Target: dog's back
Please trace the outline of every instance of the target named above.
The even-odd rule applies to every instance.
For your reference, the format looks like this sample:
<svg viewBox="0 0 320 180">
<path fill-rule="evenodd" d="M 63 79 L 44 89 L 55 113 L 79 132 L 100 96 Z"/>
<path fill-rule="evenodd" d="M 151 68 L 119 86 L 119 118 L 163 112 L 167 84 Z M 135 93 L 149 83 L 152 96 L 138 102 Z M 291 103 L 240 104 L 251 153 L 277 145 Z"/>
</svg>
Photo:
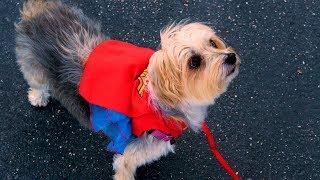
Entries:
<svg viewBox="0 0 320 180">
<path fill-rule="evenodd" d="M 29 0 L 24 3 L 21 13 L 21 21 L 15 25 L 17 34 L 16 41 L 16 47 L 17 61 L 20 66 L 22 72 L 30 87 L 29 95 L 29 100 L 33 106 L 45 106 L 50 95 L 62 103 L 69 111 L 73 115 L 85 126 L 88 126 L 88 105 L 77 93 L 78 84 L 81 77 L 83 64 L 94 47 L 105 39 L 101 32 L 100 25 L 91 20 L 83 14 L 81 10 L 66 5 L 57 0 L 48 1 L 42 0 Z"/>
</svg>

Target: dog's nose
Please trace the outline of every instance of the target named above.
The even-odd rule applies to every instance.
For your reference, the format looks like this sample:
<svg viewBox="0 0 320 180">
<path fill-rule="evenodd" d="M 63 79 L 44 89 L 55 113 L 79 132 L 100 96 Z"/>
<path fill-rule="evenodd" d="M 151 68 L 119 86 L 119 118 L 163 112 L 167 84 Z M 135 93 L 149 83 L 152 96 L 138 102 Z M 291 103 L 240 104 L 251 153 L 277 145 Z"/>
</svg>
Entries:
<svg viewBox="0 0 320 180">
<path fill-rule="evenodd" d="M 224 61 L 226 64 L 233 65 L 236 63 L 236 54 L 234 53 L 230 53 L 228 54 L 227 55 L 227 56 Z"/>
</svg>

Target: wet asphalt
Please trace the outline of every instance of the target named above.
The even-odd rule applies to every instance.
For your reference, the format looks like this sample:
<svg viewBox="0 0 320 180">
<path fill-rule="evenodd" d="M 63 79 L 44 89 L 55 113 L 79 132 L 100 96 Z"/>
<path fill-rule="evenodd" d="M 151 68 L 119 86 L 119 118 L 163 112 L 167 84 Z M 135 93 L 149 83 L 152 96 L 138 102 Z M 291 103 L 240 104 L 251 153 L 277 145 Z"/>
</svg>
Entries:
<svg viewBox="0 0 320 180">
<path fill-rule="evenodd" d="M 193 21 L 200 21 L 210 23 L 221 37 L 238 51 L 242 59 L 241 71 L 237 79 L 233 82 L 228 91 L 218 99 L 215 105 L 211 107 L 207 120 L 217 139 L 219 148 L 229 162 L 239 173 L 243 179 L 320 179 L 320 52 L 320 0 L 267 0 L 263 1 L 225 0 L 169 0 L 165 1 L 151 0 L 78 0 L 73 0 L 66 3 L 78 6 L 89 16 L 101 22 L 105 33 L 111 37 L 154 48 L 159 45 L 159 30 L 168 23 L 187 18 Z M 112 174 L 112 156 L 103 151 L 106 140 L 88 131 L 82 129 L 77 122 L 56 101 L 51 101 L 46 108 L 34 108 L 28 103 L 26 94 L 28 87 L 16 65 L 14 51 L 14 23 L 18 21 L 18 12 L 22 2 L 11 0 L 0 0 L 0 179 L 110 179 Z M 176 154 L 172 154 L 152 164 L 139 168 L 137 179 L 229 179 L 211 155 L 202 135 L 189 132 L 177 141 Z"/>
</svg>

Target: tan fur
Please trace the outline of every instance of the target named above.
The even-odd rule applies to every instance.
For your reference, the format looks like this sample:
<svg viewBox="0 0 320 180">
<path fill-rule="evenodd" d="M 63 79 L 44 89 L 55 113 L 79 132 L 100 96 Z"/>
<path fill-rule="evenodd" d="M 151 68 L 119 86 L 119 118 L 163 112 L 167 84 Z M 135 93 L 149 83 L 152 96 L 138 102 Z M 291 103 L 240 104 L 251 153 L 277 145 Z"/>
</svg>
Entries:
<svg viewBox="0 0 320 180">
<path fill-rule="evenodd" d="M 38 16 L 46 10 L 55 8 L 56 7 L 61 4 L 60 2 L 56 2 L 52 3 L 53 2 L 47 2 L 44 0 L 29 0 L 29 2 L 23 4 L 23 7 L 21 11 L 20 10 L 21 16 L 21 18 L 24 20 L 35 18 L 37 16 Z"/>
<path fill-rule="evenodd" d="M 185 103 L 200 105 L 208 105 L 213 103 L 213 100 L 226 90 L 226 88 L 230 81 L 228 79 L 226 69 L 223 65 L 224 54 L 234 52 L 232 49 L 227 47 L 211 28 L 201 23 L 191 23 L 189 24 L 184 24 L 172 25 L 168 27 L 161 32 L 161 49 L 156 52 L 151 58 L 148 71 L 150 72 L 151 89 L 155 96 L 159 100 L 173 108 Z M 189 59 L 192 55 L 192 53 L 197 53 L 201 55 L 205 61 L 203 66 L 197 70 L 190 70 L 188 67 Z M 209 41 L 211 39 L 217 44 L 218 48 L 211 48 Z M 237 69 L 240 62 L 238 59 L 237 65 Z"/>
<path fill-rule="evenodd" d="M 115 171 L 114 180 L 133 180 L 137 168 L 145 164 L 150 163 L 171 152 L 174 152 L 173 147 L 169 142 L 162 141 L 157 139 L 152 136 L 145 135 L 133 142 L 127 146 L 123 155 L 115 155 L 114 160 L 113 167 Z"/>
<path fill-rule="evenodd" d="M 38 89 L 30 88 L 28 92 L 28 99 L 31 105 L 39 107 L 43 107 L 47 105 L 49 101 L 50 94 L 49 93 L 49 88 L 46 86 L 44 86 L 40 89 Z"/>
<path fill-rule="evenodd" d="M 149 68 L 150 73 L 149 75 L 152 80 L 151 82 L 151 87 L 155 87 L 152 90 L 156 97 L 162 101 L 166 104 L 172 107 L 176 106 L 180 102 L 184 95 L 183 89 L 181 81 L 181 70 L 179 69 L 179 65 L 177 61 L 171 61 L 167 54 L 163 50 L 159 50 L 153 54 L 150 61 Z"/>
</svg>

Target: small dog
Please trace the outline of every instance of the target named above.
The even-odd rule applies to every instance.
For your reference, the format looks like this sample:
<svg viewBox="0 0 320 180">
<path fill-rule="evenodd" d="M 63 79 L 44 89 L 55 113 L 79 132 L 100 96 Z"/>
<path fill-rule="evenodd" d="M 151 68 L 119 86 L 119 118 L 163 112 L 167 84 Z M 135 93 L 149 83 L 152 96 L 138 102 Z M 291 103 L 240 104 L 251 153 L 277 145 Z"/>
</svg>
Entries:
<svg viewBox="0 0 320 180">
<path fill-rule="evenodd" d="M 81 10 L 64 4 L 57 0 L 48 1 L 42 0 L 30 0 L 25 2 L 21 11 L 21 21 L 16 24 L 17 35 L 16 40 L 16 50 L 17 60 L 25 79 L 30 87 L 28 94 L 28 99 L 33 106 L 46 106 L 50 97 L 58 100 L 84 127 L 91 128 L 90 113 L 90 104 L 80 95 L 78 90 L 85 64 L 90 54 L 99 44 L 108 39 L 103 35 L 99 24 L 85 16 Z M 182 119 L 193 131 L 198 131 L 207 114 L 207 107 L 213 104 L 216 98 L 226 91 L 229 84 L 238 74 L 240 63 L 240 59 L 233 49 L 227 46 L 222 39 L 217 36 L 213 29 L 202 23 L 183 23 L 173 24 L 165 28 L 160 33 L 161 40 L 160 49 L 153 53 L 147 66 L 148 78 L 147 88 L 150 94 L 150 102 L 156 111 L 164 116 Z M 115 154 L 113 166 L 115 172 L 114 179 L 120 180 L 125 179 L 134 179 L 136 169 L 140 166 L 156 160 L 174 150 L 173 145 L 168 141 L 159 140 L 146 132 L 127 145 L 123 154 Z"/>
</svg>

